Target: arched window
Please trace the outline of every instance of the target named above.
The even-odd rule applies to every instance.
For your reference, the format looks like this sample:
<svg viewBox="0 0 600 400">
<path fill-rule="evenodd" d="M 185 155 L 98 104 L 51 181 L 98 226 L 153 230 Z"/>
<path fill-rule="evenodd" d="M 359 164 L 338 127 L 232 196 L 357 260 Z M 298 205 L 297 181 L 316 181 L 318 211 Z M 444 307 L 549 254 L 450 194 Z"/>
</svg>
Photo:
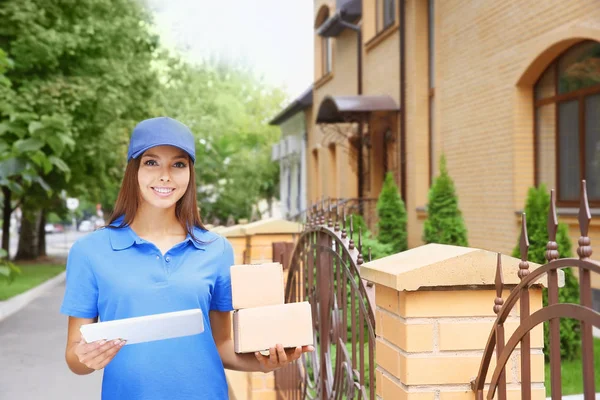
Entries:
<svg viewBox="0 0 600 400">
<path fill-rule="evenodd" d="M 316 34 L 315 47 L 316 52 L 315 56 L 318 66 L 316 80 L 327 75 L 332 71 L 332 38 L 328 37 L 322 37 Z M 321 25 L 329 18 L 329 7 L 323 4 L 319 10 L 316 17 L 314 27 L 316 32 Z"/>
<path fill-rule="evenodd" d="M 600 43 L 593 41 L 584 41 L 570 48 L 550 64 L 539 79 L 534 88 L 536 163 L 536 184 L 543 183 L 556 190 L 559 206 L 574 206 L 578 205 L 580 181 L 586 178 L 589 202 L 596 206 L 600 206 Z"/>
</svg>

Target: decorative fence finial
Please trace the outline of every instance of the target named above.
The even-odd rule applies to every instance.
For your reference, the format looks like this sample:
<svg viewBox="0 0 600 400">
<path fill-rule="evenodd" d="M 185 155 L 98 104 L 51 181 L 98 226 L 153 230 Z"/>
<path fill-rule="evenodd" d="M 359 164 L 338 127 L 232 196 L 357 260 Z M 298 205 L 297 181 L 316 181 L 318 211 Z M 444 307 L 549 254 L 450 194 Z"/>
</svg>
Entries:
<svg viewBox="0 0 600 400">
<path fill-rule="evenodd" d="M 319 223 L 320 225 L 324 225 L 325 223 L 325 210 L 326 212 L 325 203 L 325 196 L 322 196 L 321 207 L 321 211 Z"/>
<path fill-rule="evenodd" d="M 358 241 L 358 251 L 357 262 L 357 266 L 361 266 L 364 262 L 364 260 L 362 254 L 362 228 L 363 227 L 359 226 Z"/>
<path fill-rule="evenodd" d="M 343 224 L 342 235 L 342 239 L 346 239 L 347 237 L 347 223 L 346 210 L 344 206 L 343 211 Z"/>
<path fill-rule="evenodd" d="M 355 244 L 353 238 L 354 231 L 353 226 L 353 216 L 351 213 L 350 218 L 350 236 L 349 245 L 349 249 L 352 250 L 355 248 Z"/>
<path fill-rule="evenodd" d="M 518 275 L 521 280 L 528 276 L 530 272 L 529 269 L 529 265 L 527 261 L 529 242 L 527 234 L 526 218 L 526 214 L 524 212 L 522 215 L 522 225 L 520 243 L 520 247 L 521 261 L 519 264 L 519 270 Z"/>
<path fill-rule="evenodd" d="M 582 260 L 589 259 L 592 254 L 591 240 L 588 236 L 589 225 L 591 220 L 591 215 L 588 201 L 586 185 L 586 181 L 582 179 L 580 199 L 580 206 L 578 218 L 580 227 L 581 236 L 578 242 L 579 246 L 577 250 L 577 253 Z"/>
<path fill-rule="evenodd" d="M 495 279 L 496 297 L 494 301 L 494 308 L 493 306 L 494 313 L 498 314 L 502 307 L 504 302 L 502 298 L 502 294 L 504 286 L 501 259 L 501 253 L 497 253 L 497 266 Z"/>
<path fill-rule="evenodd" d="M 558 245 L 556 241 L 556 237 L 558 224 L 556 213 L 555 196 L 555 192 L 552 188 L 550 195 L 550 206 L 548 215 L 547 228 L 549 237 L 548 238 L 548 242 L 546 248 L 545 257 L 548 262 L 555 260 L 559 258 Z"/>
</svg>

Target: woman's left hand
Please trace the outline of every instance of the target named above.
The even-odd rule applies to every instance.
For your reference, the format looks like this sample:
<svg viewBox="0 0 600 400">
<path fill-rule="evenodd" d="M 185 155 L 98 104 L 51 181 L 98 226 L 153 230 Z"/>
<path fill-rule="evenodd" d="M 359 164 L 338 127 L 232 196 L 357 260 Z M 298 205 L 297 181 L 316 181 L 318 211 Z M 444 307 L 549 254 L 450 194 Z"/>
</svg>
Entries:
<svg viewBox="0 0 600 400">
<path fill-rule="evenodd" d="M 296 360 L 304 353 L 314 351 L 314 346 L 307 346 L 297 347 L 294 349 L 289 349 L 285 350 L 281 344 L 277 344 L 276 346 L 269 349 L 269 356 L 263 356 L 260 352 L 256 352 L 255 355 L 259 362 L 262 371 L 266 373 L 280 368 Z"/>
</svg>

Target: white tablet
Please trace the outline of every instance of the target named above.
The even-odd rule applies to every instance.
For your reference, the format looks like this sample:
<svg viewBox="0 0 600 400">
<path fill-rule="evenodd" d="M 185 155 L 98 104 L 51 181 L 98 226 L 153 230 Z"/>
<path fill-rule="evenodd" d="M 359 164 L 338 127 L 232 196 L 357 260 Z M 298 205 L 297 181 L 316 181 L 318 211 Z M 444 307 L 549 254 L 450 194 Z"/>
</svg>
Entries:
<svg viewBox="0 0 600 400">
<path fill-rule="evenodd" d="M 204 331 L 202 311 L 199 309 L 188 310 L 137 317 L 116 320 L 82 325 L 80 330 L 84 340 L 88 343 L 103 339 L 107 340 L 120 339 L 126 340 L 126 345 L 166 339 L 198 334 Z"/>
</svg>

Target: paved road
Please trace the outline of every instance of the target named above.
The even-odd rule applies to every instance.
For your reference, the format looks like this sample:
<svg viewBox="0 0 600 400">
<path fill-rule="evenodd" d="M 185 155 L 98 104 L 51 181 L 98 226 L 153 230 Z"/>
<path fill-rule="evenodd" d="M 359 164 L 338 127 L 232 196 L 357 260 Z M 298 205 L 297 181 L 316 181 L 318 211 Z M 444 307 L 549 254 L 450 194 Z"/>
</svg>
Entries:
<svg viewBox="0 0 600 400">
<path fill-rule="evenodd" d="M 0 322 L 0 400 L 31 400 L 100 399 L 101 372 L 85 376 L 78 376 L 70 372 L 64 360 L 64 352 L 66 337 L 67 317 L 58 313 L 64 290 L 63 283 L 38 298 L 21 311 Z"/>
<path fill-rule="evenodd" d="M 86 376 L 77 376 L 69 371 L 64 360 L 64 350 L 66 338 L 67 317 L 58 313 L 64 290 L 63 283 L 33 301 L 22 310 L 0 322 L 0 400 L 30 400 L 99 399 L 102 372 Z M 71 232 L 46 235 L 48 256 L 65 257 L 73 242 L 86 233 Z M 11 235 L 11 257 L 16 253 L 18 235 Z"/>
</svg>

